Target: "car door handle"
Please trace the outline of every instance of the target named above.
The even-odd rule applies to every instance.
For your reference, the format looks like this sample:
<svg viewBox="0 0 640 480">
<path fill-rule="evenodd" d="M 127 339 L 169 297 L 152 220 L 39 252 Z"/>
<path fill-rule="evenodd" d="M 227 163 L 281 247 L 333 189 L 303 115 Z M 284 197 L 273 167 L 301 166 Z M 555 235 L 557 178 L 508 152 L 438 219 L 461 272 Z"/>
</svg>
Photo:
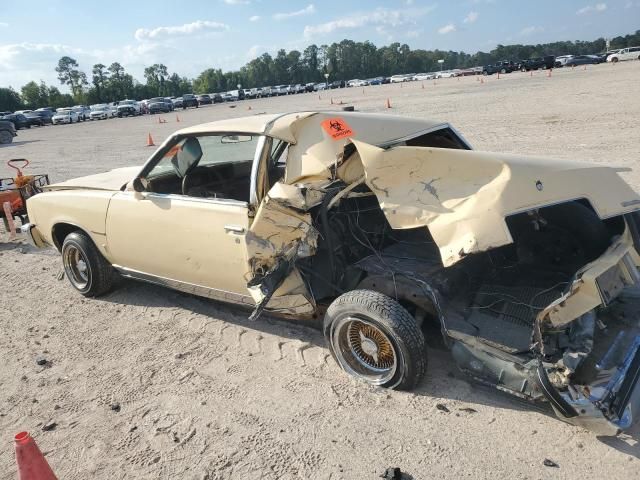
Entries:
<svg viewBox="0 0 640 480">
<path fill-rule="evenodd" d="M 241 226 L 235 225 L 225 225 L 224 227 L 225 231 L 240 234 L 245 233 L 245 228 Z"/>
</svg>

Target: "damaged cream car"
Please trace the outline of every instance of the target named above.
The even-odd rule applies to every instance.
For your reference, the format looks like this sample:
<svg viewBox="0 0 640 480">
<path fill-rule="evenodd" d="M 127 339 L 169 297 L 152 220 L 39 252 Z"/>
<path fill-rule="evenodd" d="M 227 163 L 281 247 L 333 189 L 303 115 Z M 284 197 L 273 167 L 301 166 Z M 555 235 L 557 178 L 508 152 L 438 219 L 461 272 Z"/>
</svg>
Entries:
<svg viewBox="0 0 640 480">
<path fill-rule="evenodd" d="M 27 201 L 30 223 L 24 227 L 38 246 L 52 245 L 60 250 L 67 278 L 81 294 L 94 297 L 110 290 L 115 273 L 226 302 L 249 306 L 254 320 L 264 311 L 296 319 L 324 316 L 324 332 L 333 357 L 345 371 L 373 385 L 410 390 L 420 381 L 426 370 L 425 331 L 436 324 L 459 367 L 478 380 L 524 399 L 549 402 L 561 419 L 609 435 L 629 427 L 640 404 L 640 330 L 635 312 L 621 312 L 638 287 L 640 197 L 618 176 L 621 170 L 605 166 L 475 151 L 455 129 L 446 123 L 355 112 L 305 112 L 232 119 L 186 128 L 169 137 L 142 168 L 126 168 L 53 185 Z"/>
</svg>

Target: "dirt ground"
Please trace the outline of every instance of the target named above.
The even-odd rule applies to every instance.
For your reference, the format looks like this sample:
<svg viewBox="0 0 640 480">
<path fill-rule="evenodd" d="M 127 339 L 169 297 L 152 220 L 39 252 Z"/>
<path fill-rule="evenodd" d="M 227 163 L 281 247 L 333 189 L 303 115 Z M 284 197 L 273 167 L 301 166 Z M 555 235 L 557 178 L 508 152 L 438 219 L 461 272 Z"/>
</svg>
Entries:
<svg viewBox="0 0 640 480">
<path fill-rule="evenodd" d="M 270 319 L 249 323 L 245 311 L 146 284 L 123 281 L 118 290 L 100 299 L 86 300 L 57 278 L 62 268 L 58 253 L 52 250 L 38 251 L 19 241 L 8 243 L 0 230 L 0 480 L 17 478 L 11 436 L 21 430 L 31 431 L 60 479 L 178 478 L 183 479 L 375 479 L 389 466 L 398 466 L 416 479 L 505 478 L 514 479 L 637 478 L 640 467 L 640 426 L 619 438 L 598 438 L 591 432 L 559 422 L 554 416 L 494 391 L 479 387 L 457 371 L 450 356 L 432 339 L 427 376 L 416 391 L 409 393 L 370 388 L 351 379 L 336 367 L 317 328 Z M 267 112 L 336 108 L 330 102 L 354 105 L 358 109 L 450 121 L 479 150 L 533 154 L 637 167 L 640 156 L 638 77 L 640 62 L 625 63 L 554 71 L 550 79 L 545 72 L 519 73 L 482 79 L 467 78 L 356 88 L 211 106 L 175 114 L 165 115 L 165 125 L 148 116 L 20 131 L 14 145 L 0 148 L 0 161 L 22 156 L 32 160 L 32 172 L 48 172 L 54 181 L 144 162 L 152 149 L 144 146 L 149 132 L 157 144 L 178 128 L 216 119 Z M 640 169 L 624 176 L 636 189 L 640 188 Z M 544 459 L 552 459 L 560 468 L 543 466 Z M 49 361 L 42 367 L 35 362 L 40 355 Z M 0 164 L 0 177 L 12 172 Z M 388 97 L 393 108 L 384 108 Z"/>
</svg>

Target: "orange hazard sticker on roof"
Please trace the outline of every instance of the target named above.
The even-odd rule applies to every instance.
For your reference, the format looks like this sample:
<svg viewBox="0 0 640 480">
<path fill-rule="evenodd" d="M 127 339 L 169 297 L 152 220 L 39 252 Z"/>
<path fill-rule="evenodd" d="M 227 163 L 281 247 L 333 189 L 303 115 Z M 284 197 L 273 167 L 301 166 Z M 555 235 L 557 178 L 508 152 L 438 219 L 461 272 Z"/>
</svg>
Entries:
<svg viewBox="0 0 640 480">
<path fill-rule="evenodd" d="M 327 134 L 328 134 L 335 140 L 337 140 L 350 137 L 354 135 L 354 133 L 349 125 L 341 118 L 332 118 L 324 121 L 320 124 Z"/>
</svg>

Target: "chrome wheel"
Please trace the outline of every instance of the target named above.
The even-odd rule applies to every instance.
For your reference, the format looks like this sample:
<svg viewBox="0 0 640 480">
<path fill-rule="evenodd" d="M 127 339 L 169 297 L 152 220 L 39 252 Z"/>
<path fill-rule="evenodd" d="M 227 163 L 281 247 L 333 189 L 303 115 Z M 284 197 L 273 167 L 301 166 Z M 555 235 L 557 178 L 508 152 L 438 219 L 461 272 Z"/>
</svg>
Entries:
<svg viewBox="0 0 640 480">
<path fill-rule="evenodd" d="M 390 381 L 395 375 L 398 364 L 398 355 L 394 346 L 388 335 L 379 327 L 364 318 L 344 317 L 334 323 L 331 333 L 332 348 L 341 367 L 351 374 L 374 385 L 382 385 Z"/>
<path fill-rule="evenodd" d="M 91 279 L 91 274 L 85 254 L 77 247 L 73 245 L 67 245 L 63 252 L 63 266 L 68 278 L 75 288 L 81 291 L 87 288 Z"/>
</svg>

